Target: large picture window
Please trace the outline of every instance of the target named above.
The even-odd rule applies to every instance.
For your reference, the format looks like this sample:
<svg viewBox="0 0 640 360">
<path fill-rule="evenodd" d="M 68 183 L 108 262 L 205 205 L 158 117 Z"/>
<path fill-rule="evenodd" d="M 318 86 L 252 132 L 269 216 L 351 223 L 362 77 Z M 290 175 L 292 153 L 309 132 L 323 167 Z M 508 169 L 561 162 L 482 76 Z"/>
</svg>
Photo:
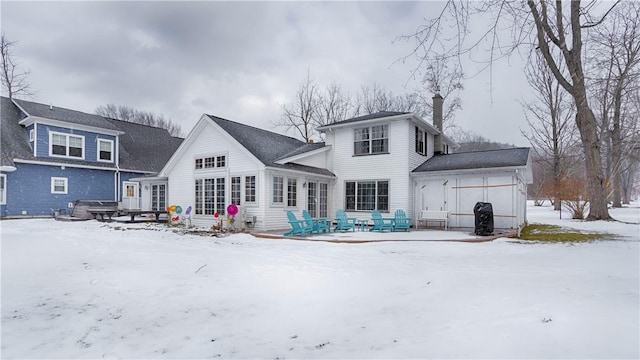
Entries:
<svg viewBox="0 0 640 360">
<path fill-rule="evenodd" d="M 220 216 L 225 214 L 225 178 L 209 178 L 205 179 L 195 179 L 195 214 L 213 215 L 217 212 Z"/>
<path fill-rule="evenodd" d="M 55 156 L 75 158 L 84 159 L 84 136 L 79 136 L 61 133 L 50 132 L 50 155 Z"/>
<path fill-rule="evenodd" d="M 387 125 L 379 125 L 375 126 L 359 128 L 354 129 L 354 155 L 363 155 L 388 153 L 389 140 L 388 137 L 388 129 Z"/>
<path fill-rule="evenodd" d="M 345 185 L 345 209 L 349 211 L 370 211 L 376 209 L 380 211 L 389 211 L 389 186 L 388 181 L 384 180 L 377 181 L 371 180 L 373 181 L 347 181 Z"/>
</svg>

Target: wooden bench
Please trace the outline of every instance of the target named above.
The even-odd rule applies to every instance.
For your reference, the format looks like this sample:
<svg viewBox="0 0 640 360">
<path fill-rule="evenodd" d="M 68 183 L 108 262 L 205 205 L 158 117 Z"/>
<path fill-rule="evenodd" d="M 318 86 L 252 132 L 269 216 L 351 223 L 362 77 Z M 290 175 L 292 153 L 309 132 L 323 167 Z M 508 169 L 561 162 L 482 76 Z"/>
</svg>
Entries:
<svg viewBox="0 0 640 360">
<path fill-rule="evenodd" d="M 429 221 L 445 223 L 443 224 L 446 231 L 448 227 L 448 217 L 449 213 L 448 211 L 428 210 L 422 210 L 418 219 L 417 223 L 418 225 L 421 221 L 425 221 L 425 227 L 427 226 Z"/>
<path fill-rule="evenodd" d="M 130 216 L 130 221 L 128 221 L 132 223 L 135 222 L 135 218 L 136 216 L 153 214 L 154 216 L 154 221 L 159 223 L 162 222 L 167 221 L 163 219 L 160 219 L 160 215 L 163 214 L 169 214 L 164 210 L 133 210 L 129 209 L 131 210 L 125 210 L 126 214 Z"/>
<path fill-rule="evenodd" d="M 105 214 L 108 218 L 107 222 L 108 221 L 111 222 L 112 220 L 112 216 L 118 212 L 118 210 L 113 208 L 104 207 L 102 208 L 91 208 L 87 209 L 87 212 L 91 213 L 96 220 L 98 220 L 98 216 L 100 217 L 99 221 L 105 221 Z"/>
</svg>

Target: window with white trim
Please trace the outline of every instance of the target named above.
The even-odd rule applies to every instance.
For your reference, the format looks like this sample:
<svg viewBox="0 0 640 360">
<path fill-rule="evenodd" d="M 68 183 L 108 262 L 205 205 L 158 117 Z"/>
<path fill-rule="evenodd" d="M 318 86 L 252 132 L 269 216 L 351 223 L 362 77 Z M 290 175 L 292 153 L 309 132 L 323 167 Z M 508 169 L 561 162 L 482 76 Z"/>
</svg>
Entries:
<svg viewBox="0 0 640 360">
<path fill-rule="evenodd" d="M 152 189 L 151 194 L 151 206 L 152 210 L 162 210 L 166 208 L 166 184 L 153 184 L 151 188 Z"/>
<path fill-rule="evenodd" d="M 293 207 L 297 206 L 297 179 L 293 178 L 288 178 L 287 181 L 287 206 L 289 207 Z"/>
<path fill-rule="evenodd" d="M 415 151 L 420 154 L 422 155 L 426 155 L 427 149 L 427 133 L 419 128 L 417 125 L 415 128 Z"/>
<path fill-rule="evenodd" d="M 67 194 L 68 192 L 68 180 L 67 178 L 57 177 L 51 177 L 51 193 L 54 194 Z"/>
<path fill-rule="evenodd" d="M 231 177 L 231 203 L 237 205 L 241 205 L 241 177 L 239 176 L 233 176 L 235 177 Z"/>
<path fill-rule="evenodd" d="M 66 157 L 84 159 L 84 144 L 85 140 L 84 136 L 74 135 L 54 132 L 50 132 L 50 140 L 49 155 L 52 156 Z"/>
<path fill-rule="evenodd" d="M 345 209 L 348 211 L 369 211 L 377 209 L 384 212 L 389 210 L 389 180 L 372 180 L 370 181 L 347 181 L 345 184 Z"/>
<path fill-rule="evenodd" d="M 284 177 L 280 176 L 273 176 L 272 185 L 272 203 L 277 204 L 283 204 L 284 200 Z"/>
<path fill-rule="evenodd" d="M 226 155 L 219 155 L 217 156 L 212 156 L 196 158 L 194 161 L 194 168 L 198 170 L 201 169 L 226 168 Z"/>
<path fill-rule="evenodd" d="M 388 147 L 389 143 L 388 134 L 388 125 L 377 125 L 375 126 L 359 128 L 354 129 L 354 155 L 364 155 L 388 153 Z"/>
<path fill-rule="evenodd" d="M 225 214 L 225 178 L 222 177 L 218 178 L 195 179 L 195 214 L 202 215 L 213 215 L 217 212 L 220 216 Z"/>
<path fill-rule="evenodd" d="M 113 162 L 114 147 L 114 143 L 112 140 L 104 139 L 98 139 L 98 161 Z"/>
<path fill-rule="evenodd" d="M 256 177 L 255 175 L 251 176 L 245 176 L 245 202 L 250 203 L 256 203 L 257 196 Z"/>
<path fill-rule="evenodd" d="M 6 178 L 6 174 L 0 174 L 0 203 L 1 205 L 5 205 L 6 203 Z"/>
</svg>

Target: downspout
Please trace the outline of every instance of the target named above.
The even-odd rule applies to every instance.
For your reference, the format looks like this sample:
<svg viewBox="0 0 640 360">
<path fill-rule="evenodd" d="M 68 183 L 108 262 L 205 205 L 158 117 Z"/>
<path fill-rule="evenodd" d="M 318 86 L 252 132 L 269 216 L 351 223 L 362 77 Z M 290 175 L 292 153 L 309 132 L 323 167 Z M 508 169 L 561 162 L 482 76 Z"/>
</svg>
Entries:
<svg viewBox="0 0 640 360">
<path fill-rule="evenodd" d="M 114 201 L 119 202 L 120 196 L 120 189 L 119 185 L 120 181 L 119 157 L 119 136 L 116 136 L 116 143 L 114 147 L 114 151 L 115 163 L 116 170 L 114 174 L 114 180 L 115 192 L 114 190 L 115 197 Z"/>
</svg>

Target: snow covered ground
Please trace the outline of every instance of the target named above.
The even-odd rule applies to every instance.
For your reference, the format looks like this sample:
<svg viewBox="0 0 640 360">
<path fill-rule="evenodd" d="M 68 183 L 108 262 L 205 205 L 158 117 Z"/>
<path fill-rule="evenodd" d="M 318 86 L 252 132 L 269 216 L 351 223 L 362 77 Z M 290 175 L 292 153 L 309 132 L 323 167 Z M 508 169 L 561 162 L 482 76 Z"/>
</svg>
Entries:
<svg viewBox="0 0 640 360">
<path fill-rule="evenodd" d="M 611 210 L 613 217 L 630 223 L 563 220 L 549 207 L 529 207 L 529 221 L 605 232 L 617 235 L 617 239 L 584 243 L 526 243 L 504 238 L 484 243 L 399 241 L 356 244 L 263 239 L 244 234 L 222 238 L 182 235 L 158 225 L 105 224 L 94 221 L 70 223 L 45 219 L 0 221 L 2 261 L 2 358 L 173 358 L 304 358 L 350 359 L 391 358 L 639 358 L 640 208 L 637 203 L 628 208 Z M 401 235 L 361 233 L 338 235 L 383 240 L 396 236 L 402 239 L 472 238 L 467 232 L 428 230 Z"/>
</svg>

